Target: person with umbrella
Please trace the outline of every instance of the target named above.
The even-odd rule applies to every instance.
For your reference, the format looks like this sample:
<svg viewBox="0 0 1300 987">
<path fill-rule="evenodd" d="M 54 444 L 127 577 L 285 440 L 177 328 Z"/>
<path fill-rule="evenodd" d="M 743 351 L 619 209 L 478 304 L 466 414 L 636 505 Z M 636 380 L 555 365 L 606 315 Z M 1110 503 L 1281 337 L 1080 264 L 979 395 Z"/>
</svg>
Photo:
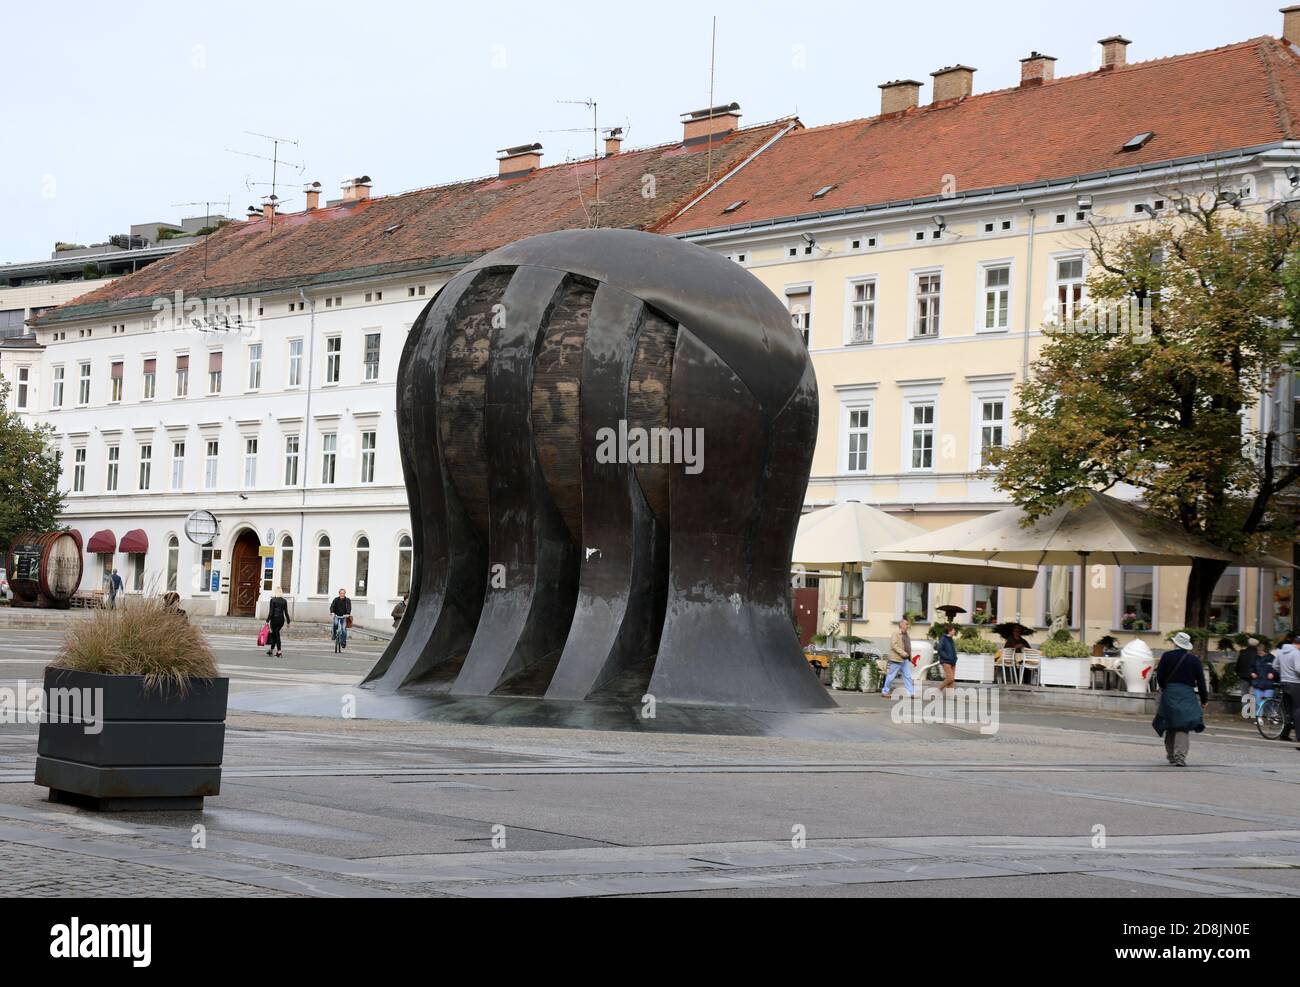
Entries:
<svg viewBox="0 0 1300 987">
<path fill-rule="evenodd" d="M 1208 704 L 1208 696 L 1202 664 L 1198 656 L 1192 651 L 1193 644 L 1188 634 L 1180 631 L 1173 636 L 1174 649 L 1163 653 L 1156 670 L 1156 679 L 1161 692 L 1160 702 L 1152 724 L 1156 732 L 1164 737 L 1167 759 L 1172 766 L 1185 767 L 1190 744 L 1190 731 L 1201 732 L 1205 729 L 1203 713 Z"/>
</svg>

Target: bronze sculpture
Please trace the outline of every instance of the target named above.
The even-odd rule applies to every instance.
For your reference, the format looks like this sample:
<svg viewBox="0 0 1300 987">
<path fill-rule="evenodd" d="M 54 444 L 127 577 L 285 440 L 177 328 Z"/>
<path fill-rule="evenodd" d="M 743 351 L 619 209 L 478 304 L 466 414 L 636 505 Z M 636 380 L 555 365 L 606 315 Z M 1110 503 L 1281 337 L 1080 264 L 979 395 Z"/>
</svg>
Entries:
<svg viewBox="0 0 1300 987">
<path fill-rule="evenodd" d="M 409 606 L 392 642 L 365 682 L 378 690 L 444 692 L 454 696 L 523 695 L 559 700 L 642 700 L 783 710 L 824 708 L 833 704 L 803 658 L 790 616 L 789 565 L 816 436 L 817 388 L 809 356 L 781 301 L 740 266 L 708 250 L 658 235 L 622 230 L 575 230 L 535 236 L 496 250 L 462 271 L 441 290 L 411 329 L 399 369 L 397 407 L 401 451 L 411 507 L 416 562 Z"/>
</svg>

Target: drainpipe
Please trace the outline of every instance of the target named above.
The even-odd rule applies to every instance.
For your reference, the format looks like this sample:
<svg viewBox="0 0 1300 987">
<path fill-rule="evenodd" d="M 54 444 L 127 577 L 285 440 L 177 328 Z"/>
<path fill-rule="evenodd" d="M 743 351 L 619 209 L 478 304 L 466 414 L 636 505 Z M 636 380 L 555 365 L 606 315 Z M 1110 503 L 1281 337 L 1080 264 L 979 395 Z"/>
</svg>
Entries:
<svg viewBox="0 0 1300 987">
<path fill-rule="evenodd" d="M 1030 323 L 1032 311 L 1033 267 L 1033 250 L 1036 220 L 1036 210 L 1032 207 L 1028 209 L 1029 217 L 1027 237 L 1024 306 L 1022 334 L 1022 384 L 1027 383 L 1029 374 L 1029 355 Z M 1022 589 L 1016 588 L 1016 622 L 1022 622 Z M 1019 438 L 1023 440 L 1025 436 L 1025 428 L 1021 425 Z"/>
<path fill-rule="evenodd" d="M 307 382 L 301 462 L 301 487 L 300 530 L 297 555 L 297 571 L 295 575 L 295 599 L 301 598 L 301 585 L 305 552 L 305 512 L 310 461 L 311 411 L 314 380 L 315 316 L 315 300 L 307 297 L 303 289 L 299 288 L 299 298 L 307 304 L 309 311 L 309 329 L 308 360 L 306 376 Z"/>
</svg>

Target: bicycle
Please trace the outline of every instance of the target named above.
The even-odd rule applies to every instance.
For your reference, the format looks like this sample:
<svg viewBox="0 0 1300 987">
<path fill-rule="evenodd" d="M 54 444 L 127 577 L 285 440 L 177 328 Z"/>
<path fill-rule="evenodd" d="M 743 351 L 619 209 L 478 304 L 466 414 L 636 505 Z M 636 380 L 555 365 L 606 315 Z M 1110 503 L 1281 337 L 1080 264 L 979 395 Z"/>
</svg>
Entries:
<svg viewBox="0 0 1300 987">
<path fill-rule="evenodd" d="M 1262 700 L 1257 705 L 1255 720 L 1258 732 L 1264 739 L 1278 740 L 1293 727 L 1291 712 L 1281 696 L 1273 696 Z"/>
<path fill-rule="evenodd" d="M 335 615 L 333 619 L 332 637 L 334 642 L 334 650 L 336 655 L 346 648 L 347 638 L 347 620 L 346 616 Z"/>
</svg>

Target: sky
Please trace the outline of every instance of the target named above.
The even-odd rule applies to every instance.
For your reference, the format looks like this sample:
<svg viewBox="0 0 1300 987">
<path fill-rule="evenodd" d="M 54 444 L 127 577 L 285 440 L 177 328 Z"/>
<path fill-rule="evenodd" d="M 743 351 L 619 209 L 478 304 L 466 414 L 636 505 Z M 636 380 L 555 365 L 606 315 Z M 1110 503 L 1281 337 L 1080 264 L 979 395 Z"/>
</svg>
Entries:
<svg viewBox="0 0 1300 987">
<path fill-rule="evenodd" d="M 957 62 L 974 66 L 976 92 L 1015 85 L 1021 59 L 1034 49 L 1056 56 L 1057 76 L 1089 71 L 1098 64 L 1097 39 L 1119 32 L 1130 39 L 1130 62 L 1198 50 L 1281 31 L 1280 3 L 1252 0 L 1232 6 L 1198 0 L 1094 0 L 1090 4 L 930 2 L 672 2 L 392 3 L 196 2 L 94 4 L 71 0 L 57 5 L 14 4 L 5 11 L 6 68 L 0 104 L 0 263 L 48 257 L 56 241 L 90 244 L 143 223 L 203 214 L 206 199 L 240 217 L 269 190 L 272 163 L 246 154 L 271 156 L 272 144 L 251 132 L 296 140 L 282 146 L 278 193 L 289 211 L 303 208 L 302 184 L 317 180 L 331 199 L 347 177 L 368 174 L 377 196 L 494 173 L 496 149 L 536 141 L 545 145 L 544 164 L 592 153 L 591 109 L 568 101 L 596 100 L 599 126 L 624 126 L 627 148 L 680 139 L 680 113 L 710 105 L 710 34 L 717 18 L 713 103 L 740 102 L 746 125 L 797 113 L 807 126 L 873 115 L 879 108 L 879 83 L 898 78 L 922 79 L 927 101 L 931 71 Z"/>
</svg>

